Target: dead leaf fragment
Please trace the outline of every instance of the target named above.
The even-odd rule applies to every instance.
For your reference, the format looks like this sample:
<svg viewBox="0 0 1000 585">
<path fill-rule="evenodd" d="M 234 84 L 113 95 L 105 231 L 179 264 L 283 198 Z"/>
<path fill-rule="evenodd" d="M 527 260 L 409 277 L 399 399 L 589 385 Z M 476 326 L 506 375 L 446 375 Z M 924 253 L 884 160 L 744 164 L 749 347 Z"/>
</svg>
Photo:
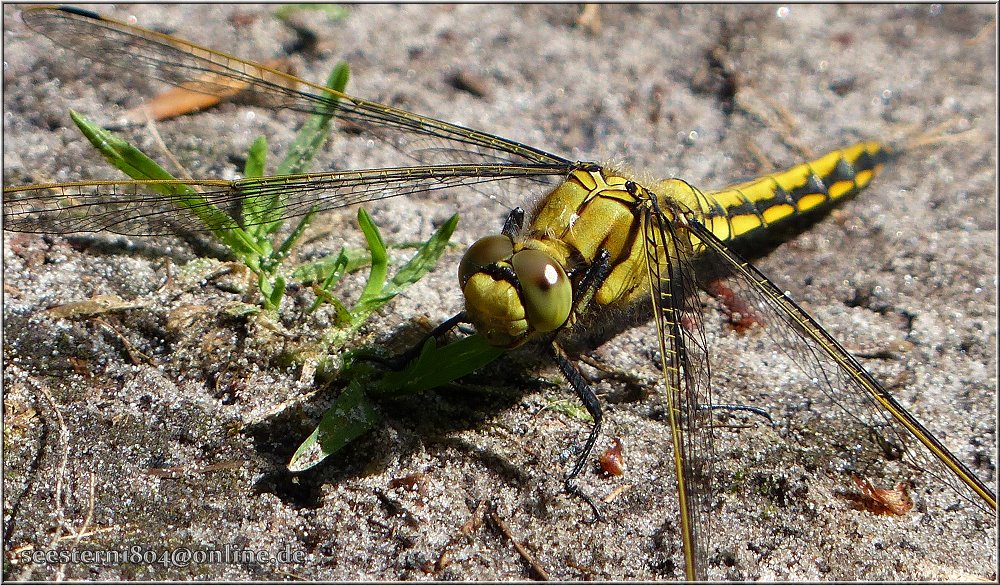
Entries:
<svg viewBox="0 0 1000 585">
<path fill-rule="evenodd" d="M 86 318 L 111 312 L 135 309 L 144 307 L 141 303 L 134 301 L 127 301 L 115 295 L 97 295 L 89 299 L 62 304 L 47 308 L 44 312 L 54 317 L 61 318 Z"/>
<path fill-rule="evenodd" d="M 869 482 L 852 475 L 852 479 L 861 491 L 860 495 L 853 495 L 849 496 L 861 509 L 877 515 L 889 515 L 902 516 L 908 513 L 913 507 L 912 499 L 908 493 L 908 486 L 904 483 L 898 483 L 894 489 L 884 489 L 875 487 Z"/>
</svg>

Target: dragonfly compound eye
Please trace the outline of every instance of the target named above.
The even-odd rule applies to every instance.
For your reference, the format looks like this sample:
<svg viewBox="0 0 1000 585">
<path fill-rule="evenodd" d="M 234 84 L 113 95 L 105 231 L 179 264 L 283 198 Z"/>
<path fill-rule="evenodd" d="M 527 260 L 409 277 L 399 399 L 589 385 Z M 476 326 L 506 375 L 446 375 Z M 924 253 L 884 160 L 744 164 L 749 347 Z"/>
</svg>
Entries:
<svg viewBox="0 0 1000 585">
<path fill-rule="evenodd" d="M 502 235 L 492 235 L 477 240 L 466 252 L 461 261 L 458 272 L 460 285 L 464 287 L 469 278 L 483 267 L 491 265 L 511 257 L 513 253 L 513 243 L 509 237 Z"/>
<path fill-rule="evenodd" d="M 565 323 L 572 308 L 573 295 L 572 286 L 562 267 L 547 254 L 539 250 L 523 249 L 513 256 L 511 263 L 522 289 L 525 313 L 529 323 L 536 331 L 543 332 L 555 330 Z"/>
</svg>

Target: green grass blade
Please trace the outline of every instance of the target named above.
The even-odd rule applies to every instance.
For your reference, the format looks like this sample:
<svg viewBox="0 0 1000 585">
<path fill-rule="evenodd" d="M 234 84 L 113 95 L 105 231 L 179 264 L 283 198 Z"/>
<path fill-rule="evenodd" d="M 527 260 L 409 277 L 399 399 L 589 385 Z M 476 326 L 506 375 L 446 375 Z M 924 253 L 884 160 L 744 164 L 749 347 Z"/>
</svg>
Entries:
<svg viewBox="0 0 1000 585">
<path fill-rule="evenodd" d="M 316 215 L 317 212 L 315 207 L 303 216 L 289 235 L 281 244 L 272 256 L 272 261 L 276 262 L 280 262 L 287 257 L 291 250 L 301 237 Z"/>
<path fill-rule="evenodd" d="M 180 208 L 186 209 L 195 214 L 212 234 L 222 242 L 239 258 L 252 268 L 258 265 L 257 259 L 262 252 L 253 239 L 228 215 L 210 203 L 200 194 L 189 186 L 179 183 L 172 185 L 161 185 L 153 188 L 161 194 L 175 196 L 174 202 Z M 114 166 L 135 180 L 175 180 L 175 178 L 146 155 L 118 136 L 94 124 L 81 114 L 71 110 L 71 118 L 91 144 Z"/>
<path fill-rule="evenodd" d="M 369 291 L 366 287 L 366 294 L 362 295 L 352 312 L 360 319 L 384 305 L 411 285 L 418 281 L 434 267 L 447 247 L 450 239 L 457 225 L 459 218 L 457 214 L 448 219 L 427 241 L 420 245 L 412 258 L 397 272 L 393 278 L 378 291 Z"/>
<path fill-rule="evenodd" d="M 292 272 L 292 278 L 305 284 L 322 283 L 325 289 L 335 284 L 346 274 L 354 272 L 370 265 L 370 255 L 367 251 L 342 248 L 339 253 L 301 264 Z M 330 281 L 329 285 L 325 284 L 331 277 L 335 279 Z"/>
<path fill-rule="evenodd" d="M 352 378 L 345 390 L 326 413 L 317 428 L 299 447 L 288 465 L 289 470 L 298 471 L 310 468 L 373 428 L 379 419 L 371 398 L 386 398 L 421 392 L 448 384 L 481 368 L 503 354 L 506 350 L 491 346 L 478 334 L 438 348 L 433 338 L 427 340 L 417 358 L 400 371 L 391 371 L 373 381 L 374 371 L 370 363 L 355 360 L 341 373 Z"/>
<path fill-rule="evenodd" d="M 267 234 L 263 225 L 268 209 L 266 199 L 259 197 L 248 197 L 241 200 L 241 212 L 246 231 L 253 237 L 259 241 L 265 238 Z M 267 151 L 267 142 L 265 137 L 261 136 L 256 139 L 249 149 L 243 175 L 246 178 L 258 178 L 264 176 Z"/>
<path fill-rule="evenodd" d="M 266 309 L 275 310 L 279 308 L 281 300 L 285 291 L 286 283 L 285 279 L 280 275 L 272 275 L 267 272 L 262 272 L 259 276 L 258 285 L 261 293 L 264 299 L 264 305 Z"/>
<path fill-rule="evenodd" d="M 300 280 L 305 283 L 316 283 L 314 289 L 317 295 L 317 299 L 310 307 L 307 312 L 314 312 L 323 301 L 331 302 L 337 310 L 339 319 L 350 316 L 345 306 L 332 296 L 330 289 L 345 276 L 349 260 L 345 248 L 342 248 L 336 256 L 332 256 L 322 259 L 324 272 L 310 275 L 316 278 L 305 277 Z"/>
<path fill-rule="evenodd" d="M 292 143 L 288 153 L 277 169 L 277 175 L 306 173 L 315 155 L 329 137 L 329 126 L 336 112 L 336 103 L 334 99 L 325 111 L 310 116 L 301 129 Z M 349 79 L 350 70 L 347 62 L 339 62 L 334 68 L 328 78 L 326 86 L 343 93 Z"/>
<path fill-rule="evenodd" d="M 70 117 L 88 140 L 111 164 L 132 178 L 138 180 L 176 180 L 173 176 L 146 155 L 115 134 L 93 123 L 87 118 L 78 112 L 71 110 Z M 161 193 L 170 195 L 183 194 L 198 195 L 196 191 L 187 185 L 177 185 L 156 189 Z M 235 222 L 229 217 L 230 222 L 235 226 Z"/>
<path fill-rule="evenodd" d="M 323 280 L 319 287 L 323 290 L 328 291 L 339 282 L 346 273 L 350 263 L 350 258 L 343 247 L 335 260 L 337 261 L 332 265 L 331 270 L 327 276 Z"/>
<path fill-rule="evenodd" d="M 334 99 L 324 111 L 310 116 L 299 131 L 289 148 L 288 153 L 277 168 L 276 175 L 289 175 L 306 173 L 316 155 L 329 137 L 330 124 L 336 112 L 336 102 Z M 254 223 L 259 223 L 258 233 L 269 235 L 279 230 L 283 223 L 282 218 L 287 198 L 279 190 L 266 197 L 259 197 L 253 204 L 255 210 Z M 349 76 L 349 66 L 344 62 L 340 62 L 334 67 L 327 81 L 327 87 L 342 92 L 346 87 Z M 296 230 L 301 232 L 309 222 L 301 223 Z"/>
<path fill-rule="evenodd" d="M 424 244 L 419 247 L 416 253 L 394 276 L 386 288 L 390 288 L 397 294 L 409 286 L 417 282 L 435 266 L 446 249 L 450 239 L 456 228 L 460 217 L 456 214 L 448 219 Z"/>
<path fill-rule="evenodd" d="M 358 223 L 365 237 L 371 256 L 371 266 L 368 280 L 358 302 L 359 306 L 364 305 L 370 299 L 382 296 L 382 291 L 386 279 L 388 262 L 388 257 L 386 247 L 380 232 L 371 217 L 362 207 L 358 209 Z"/>
<path fill-rule="evenodd" d="M 265 166 L 266 166 L 267 142 L 265 137 L 259 136 L 251 146 L 248 155 L 244 168 L 243 176 L 246 178 L 259 178 L 264 176 Z M 244 214 L 252 201 L 248 202 L 244 202 Z"/>
<path fill-rule="evenodd" d="M 307 312 L 313 312 L 319 307 L 321 303 L 325 302 L 333 306 L 337 315 L 337 326 L 350 325 L 352 318 L 350 310 L 338 299 L 329 292 L 319 287 L 319 285 L 314 285 L 313 290 L 317 297 L 317 299 L 309 308 Z M 335 328 L 331 328 L 325 338 L 324 346 L 334 345 L 339 347 L 338 341 L 346 340 L 356 328 L 352 328 L 348 327 L 346 331 L 342 329 Z"/>
</svg>

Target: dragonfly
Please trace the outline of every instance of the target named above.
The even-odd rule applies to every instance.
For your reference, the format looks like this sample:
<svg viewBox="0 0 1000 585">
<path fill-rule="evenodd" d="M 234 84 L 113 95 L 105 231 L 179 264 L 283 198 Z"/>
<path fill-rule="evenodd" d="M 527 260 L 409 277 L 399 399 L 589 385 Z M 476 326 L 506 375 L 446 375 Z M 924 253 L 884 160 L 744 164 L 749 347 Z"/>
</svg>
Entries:
<svg viewBox="0 0 1000 585">
<path fill-rule="evenodd" d="M 157 188 L 184 184 L 198 189 L 207 209 L 228 209 L 254 198 L 284 197 L 286 218 L 390 199 L 453 190 L 542 194 L 532 214 L 513 209 L 499 234 L 476 241 L 463 256 L 458 272 L 466 308 L 439 328 L 440 332 L 467 321 L 494 346 L 512 349 L 530 344 L 546 350 L 594 420 L 586 440 L 566 476 L 565 488 L 599 512 L 597 503 L 575 483 L 600 436 L 603 414 L 599 398 L 564 348 L 588 332 L 634 311 L 651 316 L 657 333 L 653 347 L 659 360 L 677 492 L 684 575 L 691 580 L 707 577 L 713 551 L 713 520 L 721 505 L 713 466 L 720 438 L 718 371 L 723 360 L 713 353 L 704 287 L 711 285 L 744 302 L 741 318 L 756 325 L 757 337 L 796 364 L 804 381 L 826 399 L 814 409 L 821 421 L 797 435 L 830 451 L 829 460 L 843 462 L 845 485 L 856 476 L 918 480 L 950 489 L 963 504 L 981 511 L 986 525 L 997 509 L 993 490 L 908 411 L 864 366 L 788 295 L 736 252 L 733 246 L 805 215 L 821 212 L 863 190 L 898 153 L 892 146 L 870 140 L 834 151 L 803 164 L 714 191 L 703 191 L 679 178 L 648 182 L 620 167 L 573 160 L 516 141 L 341 93 L 253 62 L 75 8 L 35 7 L 22 12 L 27 26 L 86 58 L 195 92 L 228 98 L 234 86 L 245 87 L 262 107 L 309 113 L 328 111 L 334 104 L 341 124 L 392 147 L 404 158 L 402 166 L 232 180 L 212 179 L 78 181 L 4 188 L 3 229 L 15 232 L 58 234 L 108 232 L 132 236 L 157 236 L 235 227 L 239 221 L 224 214 L 203 213 Z M 823 439 L 824 424 L 843 425 L 853 433 L 853 444 L 837 446 Z"/>
</svg>

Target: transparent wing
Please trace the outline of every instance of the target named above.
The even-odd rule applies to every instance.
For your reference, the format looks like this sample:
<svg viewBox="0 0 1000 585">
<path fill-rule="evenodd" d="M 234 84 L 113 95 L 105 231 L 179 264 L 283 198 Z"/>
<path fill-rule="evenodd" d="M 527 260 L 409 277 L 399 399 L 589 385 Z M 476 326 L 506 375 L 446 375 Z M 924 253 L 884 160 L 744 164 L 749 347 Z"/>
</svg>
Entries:
<svg viewBox="0 0 1000 585">
<path fill-rule="evenodd" d="M 739 257 L 698 221 L 690 221 L 688 225 L 696 254 L 713 265 L 729 272 L 725 282 L 737 296 L 747 301 L 763 322 L 760 331 L 804 373 L 809 384 L 821 391 L 834 407 L 829 409 L 831 419 L 851 424 L 855 439 L 861 435 L 868 436 L 865 448 L 878 455 L 871 462 L 855 456 L 853 473 L 885 476 L 886 456 L 899 460 L 901 477 L 923 476 L 922 481 L 949 486 L 962 500 L 991 514 L 997 508 L 994 491 L 974 474 L 889 393 L 864 367 L 801 308 L 753 266 Z"/>
<path fill-rule="evenodd" d="M 694 253 L 691 242 L 671 216 L 658 208 L 655 197 L 644 200 L 643 232 L 654 322 L 656 324 L 672 439 L 674 463 L 677 478 L 681 533 L 685 560 L 685 573 L 688 580 L 706 580 L 710 534 L 710 515 L 712 504 L 713 433 L 711 412 L 707 407 L 712 404 L 710 364 L 702 327 L 689 328 L 688 318 L 692 317 L 700 321 L 700 312 L 688 306 L 695 298 L 696 279 L 690 263 Z"/>
<path fill-rule="evenodd" d="M 740 355 L 712 355 L 699 287 L 707 274 L 744 303 L 744 317 L 760 324 L 741 337 L 781 357 L 797 371 L 788 384 L 769 381 L 745 388 L 744 399 L 774 415 L 779 446 L 769 456 L 780 470 L 786 463 L 781 454 L 786 449 L 798 464 L 805 460 L 823 470 L 838 487 L 833 493 L 848 491 L 870 480 L 877 485 L 911 485 L 928 497 L 942 497 L 941 511 L 966 509 L 973 525 L 986 536 L 996 523 L 996 501 L 993 489 L 978 478 L 863 368 L 859 362 L 765 276 L 734 253 L 701 223 L 678 209 L 658 210 L 653 204 L 646 221 L 647 255 L 653 299 L 671 413 L 683 515 L 686 519 L 685 540 L 689 577 L 703 578 L 715 534 L 709 522 L 718 515 L 725 491 L 733 488 L 733 476 L 719 476 L 719 426 L 710 408 L 722 394 L 731 395 L 725 385 L 739 383 L 738 375 L 722 380 L 710 367 L 726 360 L 726 372 L 743 368 L 776 367 L 780 364 L 740 364 Z M 933 512 L 923 519 L 927 522 L 946 522 Z M 741 468 L 753 469 L 753 462 L 742 461 Z"/>
<path fill-rule="evenodd" d="M 3 204 L 4 230 L 37 233 L 109 232 L 137 236 L 158 236 L 185 231 L 198 232 L 252 225 L 256 221 L 240 217 L 242 209 L 260 207 L 252 204 L 255 199 L 270 200 L 279 196 L 283 201 L 282 217 L 287 218 L 393 197 L 513 178 L 536 177 L 564 172 L 547 165 L 515 165 L 505 164 L 414 167 L 278 176 L 239 180 L 109 181 L 35 185 L 5 190 Z M 199 191 L 194 193 L 184 187 L 194 187 Z"/>
<path fill-rule="evenodd" d="M 24 10 L 22 16 L 28 26 L 58 44 L 96 61 L 193 91 L 226 98 L 244 89 L 269 107 L 308 112 L 326 112 L 335 101 L 340 122 L 388 142 L 416 162 L 423 164 L 499 163 L 548 165 L 565 168 L 569 161 L 538 149 L 499 137 L 344 94 L 259 64 L 228 55 L 167 35 L 135 27 L 80 9 L 64 7 L 37 7 Z"/>
</svg>

